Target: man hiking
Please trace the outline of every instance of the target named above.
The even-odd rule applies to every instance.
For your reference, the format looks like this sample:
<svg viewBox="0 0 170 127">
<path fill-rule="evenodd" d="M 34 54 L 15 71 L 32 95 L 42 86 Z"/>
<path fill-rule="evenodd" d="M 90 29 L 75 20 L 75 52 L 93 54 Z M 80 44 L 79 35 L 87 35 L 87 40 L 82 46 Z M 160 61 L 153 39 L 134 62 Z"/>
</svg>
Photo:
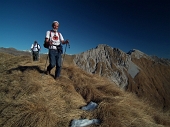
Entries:
<svg viewBox="0 0 170 127">
<path fill-rule="evenodd" d="M 39 59 L 39 52 L 41 48 L 37 41 L 34 41 L 34 44 L 32 44 L 31 49 L 32 53 L 33 61 L 38 61 Z"/>
<path fill-rule="evenodd" d="M 47 68 L 46 74 L 49 75 L 52 68 L 54 68 L 56 66 L 55 74 L 54 79 L 58 79 L 59 75 L 60 76 L 62 59 L 62 55 L 61 55 L 63 52 L 62 44 L 67 44 L 69 43 L 68 40 L 65 41 L 61 33 L 58 32 L 59 24 L 59 22 L 58 21 L 54 21 L 52 24 L 52 28 L 54 29 L 51 30 L 46 32 L 45 43 L 45 44 L 49 46 L 47 46 L 49 50 L 49 64 Z"/>
</svg>

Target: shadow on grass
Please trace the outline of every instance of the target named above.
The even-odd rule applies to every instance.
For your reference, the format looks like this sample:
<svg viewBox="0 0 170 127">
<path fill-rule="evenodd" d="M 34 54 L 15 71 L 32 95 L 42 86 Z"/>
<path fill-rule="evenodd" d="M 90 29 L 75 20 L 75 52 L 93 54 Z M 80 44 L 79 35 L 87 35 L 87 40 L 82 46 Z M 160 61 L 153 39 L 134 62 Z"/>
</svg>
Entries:
<svg viewBox="0 0 170 127">
<path fill-rule="evenodd" d="M 37 66 L 18 66 L 17 68 L 13 68 L 7 71 L 8 74 L 10 74 L 14 71 L 21 71 L 22 72 L 30 70 L 36 70 L 40 73 L 46 73 Z"/>
</svg>

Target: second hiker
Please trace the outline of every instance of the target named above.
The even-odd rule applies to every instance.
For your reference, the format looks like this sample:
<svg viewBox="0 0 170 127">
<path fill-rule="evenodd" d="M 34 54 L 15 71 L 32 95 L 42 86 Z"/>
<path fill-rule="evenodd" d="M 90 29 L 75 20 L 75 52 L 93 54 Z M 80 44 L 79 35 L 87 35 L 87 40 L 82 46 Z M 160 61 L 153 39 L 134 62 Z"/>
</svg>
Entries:
<svg viewBox="0 0 170 127">
<path fill-rule="evenodd" d="M 49 75 L 52 68 L 54 68 L 56 66 L 55 74 L 54 78 L 57 79 L 60 75 L 61 69 L 62 57 L 63 47 L 62 49 L 62 44 L 67 44 L 69 43 L 68 40 L 65 41 L 61 33 L 58 32 L 59 23 L 58 21 L 54 21 L 52 24 L 52 28 L 54 29 L 51 30 L 46 32 L 45 43 L 46 44 L 49 46 L 45 47 L 49 49 L 49 64 L 47 68 L 46 74 Z"/>
<path fill-rule="evenodd" d="M 32 44 L 31 49 L 32 53 L 33 61 L 38 61 L 39 59 L 39 52 L 41 47 L 40 46 L 37 41 L 34 41 L 34 44 Z"/>
</svg>

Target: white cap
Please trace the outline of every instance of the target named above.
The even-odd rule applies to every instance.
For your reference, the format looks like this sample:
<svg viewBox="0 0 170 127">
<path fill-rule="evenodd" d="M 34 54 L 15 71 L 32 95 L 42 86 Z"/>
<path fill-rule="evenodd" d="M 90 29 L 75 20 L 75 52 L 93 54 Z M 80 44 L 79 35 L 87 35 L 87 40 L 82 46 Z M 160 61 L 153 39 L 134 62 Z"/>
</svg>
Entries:
<svg viewBox="0 0 170 127">
<path fill-rule="evenodd" d="M 59 25 L 59 22 L 57 21 L 53 21 L 53 23 L 58 23 Z"/>
</svg>

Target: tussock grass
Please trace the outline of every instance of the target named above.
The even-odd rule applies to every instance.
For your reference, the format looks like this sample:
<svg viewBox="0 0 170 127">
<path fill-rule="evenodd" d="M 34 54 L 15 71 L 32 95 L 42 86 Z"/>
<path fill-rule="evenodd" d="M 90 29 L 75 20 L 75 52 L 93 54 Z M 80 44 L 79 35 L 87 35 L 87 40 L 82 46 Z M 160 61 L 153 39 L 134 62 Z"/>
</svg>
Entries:
<svg viewBox="0 0 170 127">
<path fill-rule="evenodd" d="M 69 63 L 72 59 L 70 57 L 68 63 L 66 58 L 64 65 L 62 69 L 61 76 L 57 81 L 53 79 L 54 69 L 52 71 L 52 75 L 50 76 L 43 74 L 44 65 L 46 60 L 46 56 L 43 56 L 39 62 L 32 62 L 29 57 L 15 56 L 11 56 L 8 60 L 4 60 L 0 62 L 1 65 L 5 65 L 7 67 L 0 67 L 1 70 L 0 77 L 0 126 L 5 127 L 66 127 L 70 126 L 70 122 L 74 119 L 79 119 L 83 118 L 92 119 L 100 119 L 102 123 L 97 126 L 104 127 L 166 127 L 170 126 L 170 112 L 163 113 L 159 108 L 157 109 L 153 108 L 150 102 L 138 98 L 130 93 L 124 91 L 118 88 L 115 84 L 110 82 L 106 79 L 97 75 L 89 74 Z M 84 111 L 80 108 L 86 105 L 91 101 L 97 102 L 98 106 L 95 110 L 91 111 Z M 90 125 L 92 127 L 98 125 Z M 5 54 L 2 55 L 5 57 Z"/>
</svg>

